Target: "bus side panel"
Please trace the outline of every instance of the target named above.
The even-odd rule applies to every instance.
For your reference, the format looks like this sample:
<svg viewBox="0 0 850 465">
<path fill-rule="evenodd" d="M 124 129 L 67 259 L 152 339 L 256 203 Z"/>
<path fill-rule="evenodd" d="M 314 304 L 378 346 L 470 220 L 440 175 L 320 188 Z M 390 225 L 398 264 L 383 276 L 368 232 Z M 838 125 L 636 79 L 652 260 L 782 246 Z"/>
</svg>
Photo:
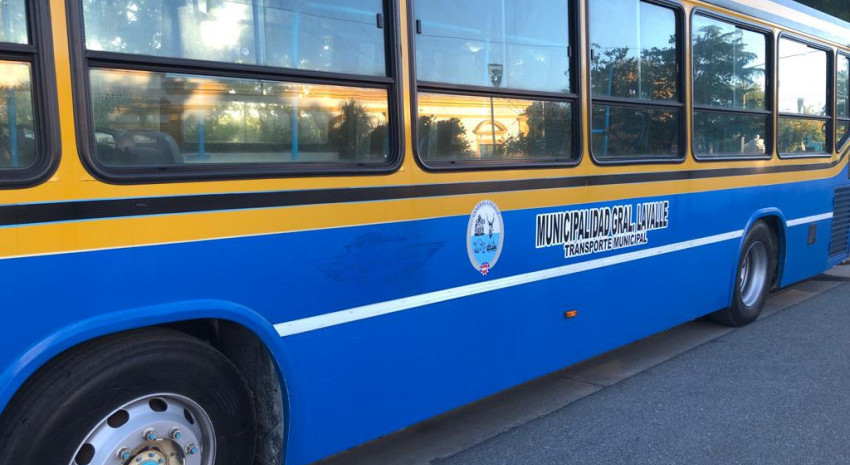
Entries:
<svg viewBox="0 0 850 465">
<path fill-rule="evenodd" d="M 292 391 L 293 412 L 298 411 L 298 417 L 292 419 L 290 458 L 296 464 L 307 463 L 331 453 L 430 417 L 692 319 L 723 305 L 719 290 L 727 286 L 728 257 L 736 252 L 736 244 L 728 242 L 674 255 L 668 255 L 493 292 L 287 338 L 286 342 L 303 377 L 297 393 Z M 668 273 L 669 269 L 680 269 L 684 260 L 695 265 L 693 270 L 683 273 Z M 566 310 L 578 310 L 578 317 L 568 320 L 563 317 Z"/>
<path fill-rule="evenodd" d="M 13 309 L 10 324 L 17 329 L 4 340 L 1 381 L 21 372 L 23 354 L 37 345 L 52 345 L 50 336 L 85 319 L 175 302 L 206 300 L 230 302 L 252 309 L 272 324 L 383 302 L 592 262 L 599 266 L 517 286 L 506 280 L 501 288 L 374 318 L 282 338 L 274 351 L 286 359 L 279 360 L 289 390 L 290 432 L 287 450 L 289 464 L 304 464 L 522 382 L 681 323 L 727 305 L 742 234 L 754 211 L 777 207 L 789 220 L 831 212 L 832 180 L 580 205 L 565 197 L 551 201 L 565 206 L 503 212 L 505 238 L 500 259 L 485 277 L 470 262 L 467 250 L 468 215 L 367 226 L 5 260 L 0 260 L 0 280 L 19 284 L 15 292 L 0 293 L 0 308 Z M 648 232 L 648 244 L 565 259 L 563 246 L 535 247 L 537 214 L 604 206 L 631 205 L 653 201 L 669 201 L 669 226 Z M 817 243 L 807 246 L 803 224 L 789 229 L 787 269 L 799 269 L 799 275 L 812 275 L 825 269 L 828 221 L 819 221 Z M 662 254 L 637 255 L 622 263 L 602 261 L 670 245 L 679 248 Z M 695 247 L 689 241 L 726 234 L 725 238 Z M 577 319 L 563 319 L 565 310 L 579 310 Z M 478 201 L 466 198 L 470 213 Z M 16 387 L 23 381 L 16 377 L 10 385 Z"/>
</svg>

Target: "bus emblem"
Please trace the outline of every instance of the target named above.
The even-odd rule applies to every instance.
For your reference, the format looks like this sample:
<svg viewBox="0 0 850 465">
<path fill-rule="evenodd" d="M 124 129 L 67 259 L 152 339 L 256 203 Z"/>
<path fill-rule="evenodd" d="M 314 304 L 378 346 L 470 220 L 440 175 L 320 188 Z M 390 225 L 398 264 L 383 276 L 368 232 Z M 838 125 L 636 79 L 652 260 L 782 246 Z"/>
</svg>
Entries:
<svg viewBox="0 0 850 465">
<path fill-rule="evenodd" d="M 504 239 L 504 227 L 501 213 L 496 204 L 488 200 L 483 200 L 477 204 L 473 210 L 468 223 L 467 246 L 469 258 L 474 268 L 485 277 L 495 265 L 501 252 Z"/>
</svg>

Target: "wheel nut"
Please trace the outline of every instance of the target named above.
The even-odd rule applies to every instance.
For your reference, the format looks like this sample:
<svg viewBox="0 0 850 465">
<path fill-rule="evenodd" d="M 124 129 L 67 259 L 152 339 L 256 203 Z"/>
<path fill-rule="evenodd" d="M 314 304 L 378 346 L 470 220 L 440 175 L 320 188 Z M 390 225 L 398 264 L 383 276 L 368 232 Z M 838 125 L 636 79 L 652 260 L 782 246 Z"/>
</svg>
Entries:
<svg viewBox="0 0 850 465">
<path fill-rule="evenodd" d="M 153 430 L 148 430 L 144 432 L 143 438 L 148 441 L 155 441 L 158 437 L 155 431 Z"/>
<path fill-rule="evenodd" d="M 125 461 L 129 460 L 131 456 L 131 452 L 126 448 L 122 448 L 124 449 L 120 449 L 117 453 L 118 458 L 123 461 Z"/>
<path fill-rule="evenodd" d="M 181 440 L 183 436 L 182 437 L 182 432 L 179 428 L 175 428 L 171 430 L 170 435 L 171 438 L 177 441 Z"/>
<path fill-rule="evenodd" d="M 190 444 L 186 446 L 186 453 L 189 455 L 194 455 L 198 453 L 198 448 L 194 444 Z"/>
</svg>

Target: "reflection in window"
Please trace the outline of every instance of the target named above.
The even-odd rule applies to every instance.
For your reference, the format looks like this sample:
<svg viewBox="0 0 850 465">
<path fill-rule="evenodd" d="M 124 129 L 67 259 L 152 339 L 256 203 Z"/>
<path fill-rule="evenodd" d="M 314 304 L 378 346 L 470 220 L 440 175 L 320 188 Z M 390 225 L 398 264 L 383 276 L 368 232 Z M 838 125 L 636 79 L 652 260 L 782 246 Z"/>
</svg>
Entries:
<svg viewBox="0 0 850 465">
<path fill-rule="evenodd" d="M 414 12 L 417 23 L 416 48 L 417 78 L 422 81 L 489 87 L 496 87 L 553 92 L 570 93 L 568 11 L 568 2 L 564 0 L 463 0 L 419 0 L 414 3 Z"/>
<path fill-rule="evenodd" d="M 836 128 L 836 141 L 841 142 L 844 136 L 848 134 L 848 128 L 850 128 L 850 57 L 843 55 L 839 55 L 837 63 L 837 114 L 838 120 Z"/>
<path fill-rule="evenodd" d="M 769 120 L 767 115 L 753 115 L 704 111 L 694 111 L 694 153 L 700 156 L 711 156 L 735 154 L 748 155 L 764 155 L 766 151 L 765 133 Z"/>
<path fill-rule="evenodd" d="M 382 0 L 326 0 L 306 2 L 302 0 L 264 0 L 265 9 L 266 65 L 280 67 L 353 74 L 386 75 L 384 37 L 382 28 L 378 28 L 378 16 L 383 14 Z"/>
<path fill-rule="evenodd" d="M 850 57 L 841 55 L 838 60 L 837 91 L 837 116 L 840 118 L 850 118 Z"/>
<path fill-rule="evenodd" d="M 611 160 L 633 158 L 639 156 L 662 157 L 676 157 L 679 153 L 679 111 L 653 108 L 635 108 L 610 105 L 594 104 L 592 116 L 593 120 L 592 149 L 597 158 Z"/>
<path fill-rule="evenodd" d="M 166 0 L 83 0 L 86 29 L 86 44 L 89 49 L 124 53 L 276 66 L 308 70 L 371 75 L 385 75 L 383 30 L 378 19 L 383 12 L 381 0 L 317 0 L 310 2 L 295 0 L 265 0 L 252 3 L 241 0 L 211 0 L 186 2 Z"/>
<path fill-rule="evenodd" d="M 796 118 L 780 117 L 778 124 L 778 135 L 777 139 L 780 153 L 793 154 L 818 153 L 822 154 L 830 150 L 827 146 L 827 122 L 821 120 Z"/>
<path fill-rule="evenodd" d="M 0 0 L 0 24 L 3 24 L 0 28 L 0 42 L 23 44 L 29 43 L 26 4 L 26 0 Z"/>
<path fill-rule="evenodd" d="M 101 163 L 114 166 L 150 166 L 184 164 L 261 163 L 385 163 L 389 154 L 388 105 L 388 90 L 290 83 L 253 79 L 219 78 L 171 73 L 94 69 L 90 73 L 93 114 L 95 127 L 96 155 Z"/>
<path fill-rule="evenodd" d="M 590 3 L 591 79 L 593 96 L 605 96 L 655 100 L 678 100 L 677 77 L 677 63 L 678 53 L 676 37 L 676 18 L 673 10 L 653 4 L 634 0 L 597 0 Z"/>
<path fill-rule="evenodd" d="M 570 103 L 549 101 L 467 96 L 427 93 L 419 93 L 418 146 L 420 155 L 427 161 L 478 160 L 521 160 L 525 159 L 562 160 L 572 157 L 572 108 Z"/>
<path fill-rule="evenodd" d="M 677 75 L 679 51 L 676 13 L 670 8 L 636 0 L 599 0 L 590 3 L 591 78 L 592 102 L 591 116 L 592 128 L 591 150 L 595 158 L 601 160 L 622 160 L 640 158 L 674 158 L 680 156 L 681 105 L 678 101 L 679 95 Z M 619 99 L 630 99 L 635 103 L 627 106 Z"/>
<path fill-rule="evenodd" d="M 35 161 L 37 140 L 34 122 L 33 98 L 31 83 L 31 68 L 29 64 L 17 62 L 0 61 L 0 170 L 25 168 L 32 165 Z"/>
<path fill-rule="evenodd" d="M 827 129 L 830 112 L 827 97 L 828 53 L 799 42 L 782 37 L 779 41 L 779 81 L 778 100 L 780 115 L 778 123 L 777 145 L 781 154 L 819 154 L 832 153 L 832 148 L 827 145 Z"/>
<path fill-rule="evenodd" d="M 783 113 L 789 113 L 824 116 L 829 114 L 827 103 L 827 64 L 828 56 L 826 51 L 816 49 L 801 43 L 785 38 L 779 40 L 779 111 Z"/>
<path fill-rule="evenodd" d="M 839 146 L 843 146 L 844 142 L 845 144 L 849 135 L 850 137 L 850 122 L 846 121 L 839 121 L 837 124 L 837 138 Z"/>
<path fill-rule="evenodd" d="M 766 91 L 767 40 L 764 34 L 750 31 L 716 19 L 695 15 L 693 20 L 694 104 L 740 109 L 766 109 L 765 95 Z"/>
<path fill-rule="evenodd" d="M 767 35 L 754 32 L 724 21 L 696 14 L 693 18 L 693 76 L 694 90 L 693 151 L 697 157 L 762 156 L 772 150 L 765 140 L 771 122 L 768 111 L 769 105 L 766 95 L 767 59 Z"/>
</svg>

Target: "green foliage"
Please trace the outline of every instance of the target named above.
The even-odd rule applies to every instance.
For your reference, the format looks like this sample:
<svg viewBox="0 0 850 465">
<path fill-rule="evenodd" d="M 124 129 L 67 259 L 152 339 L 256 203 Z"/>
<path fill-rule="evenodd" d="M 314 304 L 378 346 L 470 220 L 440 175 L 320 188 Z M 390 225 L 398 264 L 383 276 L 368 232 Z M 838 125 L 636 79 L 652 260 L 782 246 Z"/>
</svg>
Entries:
<svg viewBox="0 0 850 465">
<path fill-rule="evenodd" d="M 370 115 L 364 105 L 353 98 L 340 103 L 339 108 L 340 115 L 331 124 L 328 135 L 330 144 L 339 154 L 340 160 L 352 160 L 364 158 L 370 148 L 369 137 L 373 129 Z"/>
<path fill-rule="evenodd" d="M 737 29 L 726 33 L 718 26 L 708 26 L 694 32 L 693 54 L 694 66 L 694 98 L 698 104 L 738 108 L 765 109 L 765 98 L 761 83 L 765 74 L 763 68 L 752 66 L 758 59 L 758 54 L 746 52 L 742 34 Z"/>
<path fill-rule="evenodd" d="M 565 103 L 536 101 L 526 108 L 523 112 L 527 119 L 528 132 L 508 136 L 505 141 L 504 150 L 508 156 L 564 158 L 571 153 L 571 106 Z"/>
<path fill-rule="evenodd" d="M 431 159 L 438 158 L 462 158 L 471 156 L 471 145 L 466 136 L 467 131 L 459 118 L 455 117 L 444 120 L 437 120 L 434 115 L 420 117 L 418 123 L 419 149 L 423 157 Z"/>
</svg>

